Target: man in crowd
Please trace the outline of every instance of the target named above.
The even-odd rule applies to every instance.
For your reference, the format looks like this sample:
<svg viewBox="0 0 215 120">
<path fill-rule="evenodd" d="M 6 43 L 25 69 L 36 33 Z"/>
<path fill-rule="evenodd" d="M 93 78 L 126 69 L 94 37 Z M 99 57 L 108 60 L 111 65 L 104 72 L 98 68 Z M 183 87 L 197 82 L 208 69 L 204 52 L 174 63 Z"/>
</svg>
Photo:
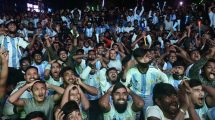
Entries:
<svg viewBox="0 0 215 120">
<path fill-rule="evenodd" d="M 135 120 L 136 116 L 136 112 L 138 112 L 142 110 L 144 105 L 144 101 L 137 95 L 128 88 L 123 85 L 122 83 L 118 82 L 113 86 L 100 98 L 99 103 L 99 104 L 102 109 L 104 113 L 104 120 L 110 120 L 114 119 L 119 120 L 127 120 L 127 119 L 131 120 Z M 110 95 L 112 98 L 113 102 L 110 102 Z M 128 99 L 128 96 L 131 96 L 131 99 Z"/>
<path fill-rule="evenodd" d="M 47 84 L 45 82 L 38 80 L 36 80 L 32 82 L 24 85 L 24 86 L 10 96 L 9 96 L 8 100 L 13 104 L 20 107 L 23 107 L 25 112 L 28 114 L 28 113 L 36 111 L 40 111 L 44 112 L 44 113 L 48 119 L 49 120 L 53 120 L 53 111 L 56 100 L 57 101 L 61 98 L 61 94 L 63 94 L 64 90 L 63 88 Z M 30 89 L 32 93 L 33 97 L 34 98 L 29 98 L 21 99 L 20 97 L 27 89 Z M 53 89 L 59 93 L 54 95 L 48 96 L 46 96 L 49 88 Z"/>
<path fill-rule="evenodd" d="M 134 67 L 129 69 L 126 75 L 126 79 L 125 86 L 130 87 L 131 90 L 138 95 L 143 99 L 145 103 L 144 108 L 144 112 L 148 106 L 153 105 L 152 100 L 152 91 L 155 84 L 160 82 L 164 82 L 168 83 L 168 79 L 166 75 L 167 74 L 165 74 L 159 70 L 151 66 L 150 65 L 152 61 L 152 57 L 149 51 L 145 49 L 141 48 L 137 48 L 133 53 L 133 55 L 136 61 L 137 61 L 137 65 Z"/>
<path fill-rule="evenodd" d="M 199 119 L 194 109 L 194 105 L 192 103 L 190 99 L 191 96 L 187 93 L 186 93 L 185 89 L 185 85 L 183 85 L 184 87 L 179 90 L 180 91 L 177 95 L 177 92 L 174 87 L 170 84 L 166 83 L 160 83 L 156 84 L 153 90 L 153 98 L 154 106 L 151 106 L 147 108 L 146 115 L 146 119 L 149 120 L 171 120 L 173 119 L 182 120 L 190 118 L 197 120 Z"/>
</svg>

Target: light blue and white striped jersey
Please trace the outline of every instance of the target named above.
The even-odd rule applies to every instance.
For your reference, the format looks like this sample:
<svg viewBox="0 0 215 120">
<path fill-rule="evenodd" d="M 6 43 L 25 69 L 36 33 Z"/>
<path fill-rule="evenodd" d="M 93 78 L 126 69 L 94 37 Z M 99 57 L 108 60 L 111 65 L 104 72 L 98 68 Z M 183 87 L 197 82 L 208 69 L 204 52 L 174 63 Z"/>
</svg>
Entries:
<svg viewBox="0 0 215 120">
<path fill-rule="evenodd" d="M 44 76 L 46 67 L 47 67 L 48 63 L 47 61 L 42 61 L 42 63 L 38 65 L 34 62 L 32 65 L 33 66 L 37 67 L 40 77 L 40 79 L 44 80 Z"/>
<path fill-rule="evenodd" d="M 123 84 L 126 86 L 131 86 L 130 89 L 138 95 L 142 97 L 150 95 L 152 95 L 155 84 L 161 82 L 168 83 L 168 78 L 166 74 L 159 70 L 151 66 L 150 66 L 146 74 L 141 73 L 138 69 L 137 67 L 130 68 L 127 73 L 126 78 L 126 82 Z"/>
<path fill-rule="evenodd" d="M 3 47 L 9 51 L 9 58 L 10 58 L 8 62 L 8 66 L 11 67 L 18 69 L 20 67 L 19 62 L 20 58 L 21 60 L 22 54 L 22 53 L 19 47 L 25 48 L 27 47 L 29 43 L 22 38 L 18 37 L 13 37 L 15 38 L 8 36 L 2 36 L 4 37 L 0 37 L 0 42 L 1 46 L 5 46 Z"/>
<path fill-rule="evenodd" d="M 90 28 L 86 27 L 85 29 L 85 33 L 86 37 L 93 37 L 93 34 L 94 30 L 91 26 Z"/>
<path fill-rule="evenodd" d="M 94 96 L 90 95 L 91 94 L 86 94 L 86 95 L 89 101 L 90 100 L 96 100 L 100 98 L 101 97 L 100 82 L 99 83 L 100 79 L 99 71 L 95 71 L 97 72 L 94 74 L 90 74 L 91 68 L 88 66 L 87 66 L 80 75 L 81 80 L 82 79 L 84 83 L 90 86 L 92 86 L 98 89 L 99 91 L 98 95 Z"/>
</svg>

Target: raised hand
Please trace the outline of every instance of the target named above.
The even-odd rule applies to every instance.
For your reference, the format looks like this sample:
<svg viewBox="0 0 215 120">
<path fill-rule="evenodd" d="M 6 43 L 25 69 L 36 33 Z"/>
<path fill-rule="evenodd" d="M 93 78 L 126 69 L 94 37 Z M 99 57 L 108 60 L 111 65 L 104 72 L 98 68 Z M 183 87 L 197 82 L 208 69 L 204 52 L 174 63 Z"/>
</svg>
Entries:
<svg viewBox="0 0 215 120">
<path fill-rule="evenodd" d="M 56 110 L 54 116 L 55 114 L 55 120 L 63 120 L 63 119 L 65 115 L 62 110 L 61 112 L 61 110 L 62 109 L 58 109 Z"/>
</svg>

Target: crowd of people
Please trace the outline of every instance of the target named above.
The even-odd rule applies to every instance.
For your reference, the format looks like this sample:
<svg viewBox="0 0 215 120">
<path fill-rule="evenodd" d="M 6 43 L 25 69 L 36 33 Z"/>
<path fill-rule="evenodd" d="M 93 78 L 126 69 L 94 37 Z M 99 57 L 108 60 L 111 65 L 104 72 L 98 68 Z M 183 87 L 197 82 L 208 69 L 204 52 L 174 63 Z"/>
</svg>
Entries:
<svg viewBox="0 0 215 120">
<path fill-rule="evenodd" d="M 133 9 L 128 9 L 117 7 L 110 9 L 101 8 L 92 9 L 88 6 L 82 10 L 76 8 L 72 10 L 68 9 L 55 11 L 50 13 L 24 12 L 17 14 L 2 14 L 0 17 L 0 60 L 1 65 L 0 78 L 0 110 L 1 120 L 115 120 L 183 120 L 187 119 L 194 120 L 215 120 L 215 3 L 213 2 L 203 4 L 190 4 L 176 7 L 171 7 L 166 1 L 153 4 L 149 10 L 144 10 L 144 2 L 138 3 Z"/>
</svg>

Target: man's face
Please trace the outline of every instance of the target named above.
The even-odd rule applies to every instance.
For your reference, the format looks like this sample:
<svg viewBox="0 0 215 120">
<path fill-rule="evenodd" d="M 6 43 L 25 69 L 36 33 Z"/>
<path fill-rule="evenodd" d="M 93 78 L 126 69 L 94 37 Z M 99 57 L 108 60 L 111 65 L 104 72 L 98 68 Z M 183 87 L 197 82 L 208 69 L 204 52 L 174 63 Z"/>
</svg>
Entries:
<svg viewBox="0 0 215 120">
<path fill-rule="evenodd" d="M 204 96 L 205 94 L 201 85 L 193 87 L 192 86 L 191 98 L 193 102 L 193 104 L 197 107 L 202 107 L 204 104 Z"/>
<path fill-rule="evenodd" d="M 72 84 L 76 82 L 75 80 L 75 76 L 73 71 L 71 70 L 67 70 L 63 75 L 63 79 L 64 81 L 67 85 Z"/>
<path fill-rule="evenodd" d="M 43 102 L 45 100 L 46 94 L 47 89 L 45 83 L 35 83 L 32 88 L 32 91 L 34 99 L 38 102 Z"/>
<path fill-rule="evenodd" d="M 104 51 L 104 47 L 103 46 L 99 46 L 97 49 L 98 54 L 102 55 Z"/>
<path fill-rule="evenodd" d="M 24 72 L 27 68 L 28 66 L 29 68 L 30 64 L 28 60 L 23 60 L 25 61 L 22 61 L 21 65 L 20 65 L 22 70 L 24 70 Z"/>
<path fill-rule="evenodd" d="M 83 58 L 79 58 L 75 60 L 77 61 L 76 62 L 79 64 L 81 63 L 82 59 Z M 83 55 L 83 53 L 81 52 L 79 52 L 75 55 Z"/>
<path fill-rule="evenodd" d="M 59 56 L 62 61 L 66 61 L 68 57 L 66 51 L 61 51 L 59 54 Z"/>
<path fill-rule="evenodd" d="M 152 61 L 152 56 L 150 52 L 148 52 L 142 57 L 138 57 L 137 59 L 139 63 L 150 63 L 148 62 Z"/>
<path fill-rule="evenodd" d="M 90 51 L 88 54 L 88 60 L 95 60 L 96 58 L 96 53 L 94 51 Z"/>
<path fill-rule="evenodd" d="M 14 32 L 12 33 L 16 32 L 17 28 L 17 27 L 14 23 L 10 23 L 8 26 L 9 33 L 10 32 Z"/>
<path fill-rule="evenodd" d="M 110 70 L 107 75 L 109 76 L 107 76 L 109 81 L 112 83 L 116 82 L 117 80 L 118 74 L 117 76 L 117 71 L 115 70 Z"/>
<path fill-rule="evenodd" d="M 112 97 L 114 106 L 117 111 L 117 112 L 122 113 L 126 110 L 127 106 L 128 93 L 126 89 L 124 88 L 120 88 L 118 89 L 113 93 Z"/>
<path fill-rule="evenodd" d="M 58 77 L 61 69 L 61 67 L 59 63 L 53 63 L 51 67 L 51 72 L 52 76 L 57 77 Z"/>
<path fill-rule="evenodd" d="M 77 88 L 75 86 L 74 89 L 70 90 L 70 94 L 68 95 L 70 95 L 69 98 L 71 102 L 72 100 L 77 102 L 77 104 L 80 104 L 81 97 L 79 92 Z"/>
<path fill-rule="evenodd" d="M 36 54 L 35 53 L 34 58 L 35 63 L 40 64 L 42 61 L 42 56 L 40 54 Z"/>
<path fill-rule="evenodd" d="M 205 75 L 207 79 L 211 81 L 214 80 L 215 80 L 215 62 L 208 62 L 204 68 Z"/>
<path fill-rule="evenodd" d="M 67 117 L 67 120 L 82 120 L 81 112 L 77 110 L 78 111 L 74 111 L 70 113 Z"/>
<path fill-rule="evenodd" d="M 165 96 L 160 99 L 158 104 L 161 109 L 167 113 L 172 114 L 173 114 L 177 113 L 178 109 L 178 99 L 176 95 L 177 94 L 173 94 L 169 96 Z"/>
<path fill-rule="evenodd" d="M 116 51 L 114 50 L 110 50 L 109 54 L 110 58 L 110 60 L 115 60 L 116 58 Z"/>
<path fill-rule="evenodd" d="M 25 74 L 24 77 L 27 82 L 30 83 L 40 78 L 39 77 L 37 70 L 33 68 L 30 69 L 28 69 Z"/>
<path fill-rule="evenodd" d="M 175 53 L 170 53 L 169 57 L 169 61 L 172 63 L 174 63 L 177 59 L 177 57 Z"/>
<path fill-rule="evenodd" d="M 201 56 L 199 52 L 200 51 L 193 51 L 190 56 L 191 58 L 191 60 L 196 61 L 198 61 L 201 57 Z"/>
<path fill-rule="evenodd" d="M 185 69 L 184 66 L 175 66 L 173 69 L 175 70 L 173 74 L 173 78 L 177 80 L 181 80 L 183 77 Z"/>
</svg>

